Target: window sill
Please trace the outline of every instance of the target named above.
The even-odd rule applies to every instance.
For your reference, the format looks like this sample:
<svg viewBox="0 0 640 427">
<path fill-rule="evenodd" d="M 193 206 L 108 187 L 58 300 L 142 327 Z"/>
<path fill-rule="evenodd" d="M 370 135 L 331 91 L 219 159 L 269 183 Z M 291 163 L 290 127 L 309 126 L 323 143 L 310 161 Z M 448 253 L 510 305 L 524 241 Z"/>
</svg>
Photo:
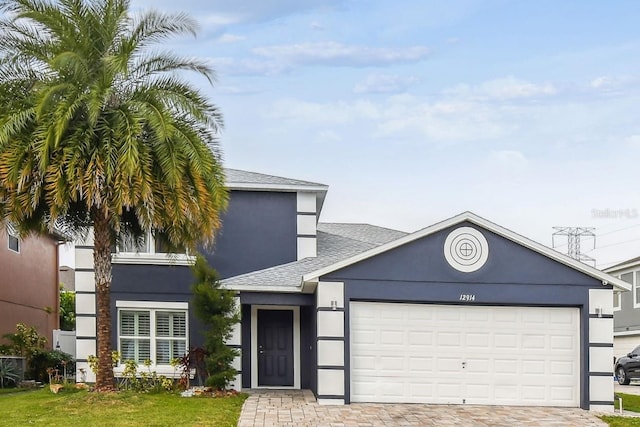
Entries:
<svg viewBox="0 0 640 427">
<path fill-rule="evenodd" d="M 148 368 L 143 365 L 138 365 L 137 377 L 140 377 L 142 373 L 151 373 L 155 372 L 158 376 L 162 376 L 173 379 L 179 379 L 181 376 L 181 368 L 174 369 L 171 365 L 152 365 Z M 118 378 L 122 378 L 125 368 L 124 364 L 122 364 L 113 368 L 114 376 Z M 190 379 L 193 379 L 195 376 L 195 369 L 190 369 Z"/>
<path fill-rule="evenodd" d="M 196 257 L 184 254 L 165 254 L 143 253 L 120 253 L 112 254 L 112 263 L 115 264 L 158 265 L 166 265 L 191 266 L 195 263 Z"/>
</svg>

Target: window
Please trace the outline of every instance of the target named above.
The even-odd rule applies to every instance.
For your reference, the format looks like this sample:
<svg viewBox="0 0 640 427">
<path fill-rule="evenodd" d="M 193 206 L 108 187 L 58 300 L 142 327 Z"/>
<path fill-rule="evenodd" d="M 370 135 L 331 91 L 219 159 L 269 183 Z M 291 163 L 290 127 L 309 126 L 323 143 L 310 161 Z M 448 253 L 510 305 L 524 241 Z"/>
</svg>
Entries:
<svg viewBox="0 0 640 427">
<path fill-rule="evenodd" d="M 15 252 L 20 253 L 20 241 L 18 232 L 15 229 L 12 224 L 7 224 L 6 228 L 6 232 L 8 237 L 8 249 Z"/>
<path fill-rule="evenodd" d="M 634 279 L 638 279 L 636 271 L 635 275 L 634 272 L 628 272 L 620 275 L 620 279 L 625 282 L 630 284 L 632 289 L 632 299 L 634 303 L 634 307 L 639 307 L 640 305 L 638 302 L 640 299 L 640 292 L 637 292 L 637 287 L 640 283 Z"/>
<path fill-rule="evenodd" d="M 168 306 L 167 308 L 143 308 L 153 303 L 147 302 L 131 302 L 130 305 L 142 306 L 138 308 L 119 308 L 119 349 L 122 361 L 133 360 L 140 364 L 150 359 L 155 365 L 169 365 L 172 359 L 183 356 L 186 352 L 187 346 L 187 311 L 172 309 L 177 306 L 186 306 L 187 303 L 154 303 Z M 126 305 L 119 301 L 117 305 Z"/>
<path fill-rule="evenodd" d="M 149 233 L 137 239 L 130 236 L 121 238 L 112 256 L 112 262 L 118 264 L 133 264 L 184 265 L 192 265 L 195 260 L 195 256 L 191 256 L 186 253 L 171 253 L 166 237 L 163 233 Z"/>
</svg>

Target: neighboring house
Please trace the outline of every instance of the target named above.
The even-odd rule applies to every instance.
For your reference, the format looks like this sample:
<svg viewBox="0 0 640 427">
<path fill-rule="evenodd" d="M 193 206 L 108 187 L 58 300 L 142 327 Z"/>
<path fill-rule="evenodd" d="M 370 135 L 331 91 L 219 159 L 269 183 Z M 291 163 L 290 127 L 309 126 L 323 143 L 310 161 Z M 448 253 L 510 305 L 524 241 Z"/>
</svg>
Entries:
<svg viewBox="0 0 640 427">
<path fill-rule="evenodd" d="M 614 322 L 614 356 L 619 357 L 624 356 L 640 344 L 640 256 L 615 265 L 604 270 L 609 274 L 619 278 L 629 284 L 630 290 L 625 292 L 615 292 L 613 298 Z"/>
<path fill-rule="evenodd" d="M 75 273 L 74 269 L 66 265 L 62 265 L 59 269 L 59 282 L 63 287 L 65 291 L 75 291 Z"/>
<path fill-rule="evenodd" d="M 53 235 L 39 236 L 31 236 L 24 239 L 20 238 L 11 225 L 0 226 L 0 336 L 9 333 L 15 332 L 16 324 L 20 322 L 36 328 L 41 335 L 47 338 L 49 348 L 55 345 L 52 341 L 52 331 L 58 328 L 59 322 L 59 315 L 58 246 L 61 237 Z"/>
<path fill-rule="evenodd" d="M 613 352 L 613 291 L 631 289 L 626 283 L 471 213 L 463 213 L 411 234 L 365 224 L 326 224 L 318 222 L 328 187 L 320 184 L 236 170 L 227 170 L 227 184 L 232 193 L 215 246 L 206 256 L 221 275 L 224 287 L 236 291 L 242 321 L 229 343 L 242 351 L 236 362 L 236 388 L 284 387 L 312 389 L 320 403 L 383 402 L 557 406 L 613 410 L 613 385 L 611 367 Z M 157 372 L 170 373 L 169 360 L 189 347 L 201 345 L 201 327 L 193 316 L 189 286 L 193 280 L 188 265 L 194 260 L 188 255 L 169 257 L 149 238 L 141 253 L 126 245 L 113 255 L 113 345 L 126 358 L 154 360 Z M 86 367 L 86 355 L 95 354 L 95 304 L 91 239 L 76 246 L 77 340 L 78 367 Z"/>
</svg>

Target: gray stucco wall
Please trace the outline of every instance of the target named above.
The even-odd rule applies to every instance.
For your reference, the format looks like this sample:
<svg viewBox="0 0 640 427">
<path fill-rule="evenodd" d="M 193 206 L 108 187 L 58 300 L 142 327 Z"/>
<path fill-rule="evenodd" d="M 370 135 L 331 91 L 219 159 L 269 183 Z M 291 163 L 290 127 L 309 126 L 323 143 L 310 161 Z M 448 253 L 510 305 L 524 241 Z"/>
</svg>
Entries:
<svg viewBox="0 0 640 427">
<path fill-rule="evenodd" d="M 113 277 L 111 290 L 112 330 L 112 344 L 117 348 L 118 319 L 115 300 L 134 301 L 181 302 L 191 301 L 192 295 L 190 288 L 195 281 L 189 267 L 181 266 L 133 265 L 123 265 L 113 264 Z M 203 346 L 203 341 L 202 331 L 204 327 L 194 315 L 194 309 L 189 309 L 189 346 Z"/>
<path fill-rule="evenodd" d="M 458 226 L 443 230 L 425 238 L 417 240 L 392 250 L 332 273 L 321 279 L 332 281 L 345 279 L 372 280 L 382 281 L 386 280 L 429 283 L 471 283 L 518 284 L 524 285 L 539 284 L 601 286 L 601 282 L 571 268 L 559 263 L 488 231 L 481 229 L 471 223 L 463 223 Z M 489 247 L 489 256 L 487 262 L 480 270 L 470 273 L 463 273 L 452 268 L 445 260 L 443 249 L 446 237 L 455 228 L 466 226 L 481 230 L 487 240 Z"/>
<path fill-rule="evenodd" d="M 640 308 L 634 308 L 633 291 L 627 291 L 620 294 L 620 310 L 614 312 L 614 332 L 634 331 L 635 330 L 640 331 Z M 626 281 L 632 285 L 633 279 L 632 275 L 637 273 L 633 270 L 630 277 L 622 273 L 622 279 Z M 614 273 L 614 275 L 619 276 L 619 273 Z"/>
<path fill-rule="evenodd" d="M 594 288 L 600 289 L 604 288 L 600 281 L 474 225 L 465 223 L 439 232 L 321 277 L 320 281 L 338 281 L 344 283 L 345 309 L 345 397 L 345 401 L 349 403 L 350 389 L 350 378 L 349 301 L 377 301 L 443 304 L 540 306 L 563 306 L 580 308 L 581 338 L 580 363 L 582 367 L 581 382 L 581 408 L 597 403 L 589 401 L 589 289 Z M 489 247 L 489 256 L 485 265 L 478 271 L 465 273 L 453 269 L 445 260 L 443 248 L 446 237 L 455 227 L 468 226 L 480 230 L 487 240 Z M 475 294 L 474 302 L 460 303 L 461 294 Z"/>
<path fill-rule="evenodd" d="M 253 191 L 231 191 L 229 205 L 222 218 L 223 222 L 214 246 L 203 250 L 211 266 L 218 270 L 220 279 L 292 261 L 297 259 L 297 239 L 296 220 L 297 208 L 296 193 L 261 192 Z M 185 266 L 132 265 L 114 264 L 111 295 L 113 323 L 112 334 L 113 345 L 117 347 L 117 311 L 115 307 L 115 300 L 135 300 L 177 302 L 191 301 L 192 295 L 190 288 L 194 280 L 190 268 Z M 189 343 L 193 346 L 203 345 L 202 326 L 190 309 L 189 314 Z"/>
<path fill-rule="evenodd" d="M 241 191 L 231 191 L 228 208 L 222 218 L 222 227 L 217 236 L 215 245 L 207 251 L 207 257 L 212 266 L 217 270 L 221 278 L 225 278 L 297 260 L 297 225 L 296 221 L 297 207 L 296 193 Z"/>
</svg>

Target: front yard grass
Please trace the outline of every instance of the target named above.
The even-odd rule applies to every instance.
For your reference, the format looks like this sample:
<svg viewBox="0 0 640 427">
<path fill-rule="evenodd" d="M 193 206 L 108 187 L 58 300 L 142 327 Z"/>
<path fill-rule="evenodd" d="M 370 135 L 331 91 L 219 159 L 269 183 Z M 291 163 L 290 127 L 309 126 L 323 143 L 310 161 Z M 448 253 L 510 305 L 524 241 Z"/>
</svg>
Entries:
<svg viewBox="0 0 640 427">
<path fill-rule="evenodd" d="M 619 405 L 618 396 L 623 398 L 623 407 L 624 411 L 636 412 L 640 412 L 640 396 L 636 395 L 620 393 L 616 393 L 616 398 L 614 404 L 616 410 L 619 410 Z M 601 419 L 606 422 L 607 422 L 610 427 L 640 427 L 640 418 L 613 416 L 602 416 Z"/>
<path fill-rule="evenodd" d="M 33 425 L 69 427 L 74 426 L 218 426 L 236 427 L 245 395 L 218 398 L 204 397 L 183 398 L 176 394 L 140 394 L 128 392 L 107 393 L 107 394 L 88 392 L 84 390 L 61 390 L 57 395 L 46 389 L 29 392 L 0 395 L 0 424 L 8 426 Z"/>
</svg>

